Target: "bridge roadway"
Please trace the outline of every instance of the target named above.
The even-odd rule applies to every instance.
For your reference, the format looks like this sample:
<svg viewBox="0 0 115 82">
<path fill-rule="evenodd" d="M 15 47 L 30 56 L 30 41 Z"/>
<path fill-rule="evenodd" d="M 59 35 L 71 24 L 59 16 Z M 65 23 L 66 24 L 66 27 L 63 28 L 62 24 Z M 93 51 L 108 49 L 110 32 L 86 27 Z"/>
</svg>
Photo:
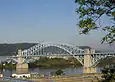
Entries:
<svg viewBox="0 0 115 82">
<path fill-rule="evenodd" d="M 109 56 L 115 56 L 115 52 L 103 52 L 99 53 L 90 53 L 86 54 L 88 53 L 84 53 L 72 54 L 48 54 L 42 55 L 44 54 L 40 55 L 22 55 L 22 57 L 36 57 L 49 56 L 74 56 L 72 57 L 78 56 L 91 55 L 91 56 L 94 55 L 98 55 L 103 56 L 101 55 L 106 56 L 106 55 Z M 17 58 L 18 56 L 19 55 L 15 56 L 8 56 L 10 59 L 10 57 L 13 58 Z"/>
</svg>

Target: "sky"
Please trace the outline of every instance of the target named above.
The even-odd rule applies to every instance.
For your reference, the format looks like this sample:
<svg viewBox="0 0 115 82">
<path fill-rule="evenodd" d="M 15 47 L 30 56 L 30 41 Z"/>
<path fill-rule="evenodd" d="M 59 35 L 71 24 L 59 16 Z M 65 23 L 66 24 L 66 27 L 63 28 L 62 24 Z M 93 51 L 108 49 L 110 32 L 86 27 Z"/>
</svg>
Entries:
<svg viewBox="0 0 115 82">
<path fill-rule="evenodd" d="M 91 31 L 88 35 L 79 35 L 79 27 L 75 24 L 77 24 L 79 19 L 78 15 L 79 16 L 75 11 L 75 9 L 79 6 L 74 3 L 74 0 L 0 0 L 0 43 L 26 43 L 24 42 L 32 43 L 37 42 L 35 43 L 44 42 L 63 43 L 75 45 L 80 46 L 90 46 L 97 49 L 109 50 L 113 50 L 115 48 L 114 44 L 113 46 L 109 46 L 108 44 L 101 44 L 101 40 L 102 38 L 106 33 L 100 30 L 95 31 Z M 102 25 L 109 24 L 108 20 L 106 17 L 102 17 L 102 21 L 103 19 Z"/>
</svg>

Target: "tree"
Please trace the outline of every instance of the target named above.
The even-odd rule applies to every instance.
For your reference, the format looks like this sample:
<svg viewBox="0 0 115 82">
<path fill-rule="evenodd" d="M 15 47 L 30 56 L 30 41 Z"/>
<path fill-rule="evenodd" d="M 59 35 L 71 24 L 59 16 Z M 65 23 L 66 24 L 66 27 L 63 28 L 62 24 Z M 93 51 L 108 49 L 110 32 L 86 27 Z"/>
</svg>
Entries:
<svg viewBox="0 0 115 82">
<path fill-rule="evenodd" d="M 102 41 L 103 42 L 101 43 L 106 42 L 110 44 L 114 42 L 115 42 L 115 0 L 75 0 L 75 2 L 78 6 L 79 4 L 79 6 L 76 11 L 79 15 L 80 20 L 79 21 L 78 25 L 81 30 L 80 29 L 80 34 L 86 34 L 90 32 L 92 30 L 94 30 L 100 28 L 106 32 L 108 33 L 103 37 Z M 107 16 L 111 19 L 109 20 L 113 23 L 111 25 L 102 27 L 101 26 L 96 24 L 97 20 L 98 22 L 102 16 Z"/>
<path fill-rule="evenodd" d="M 101 82 L 115 82 L 115 66 L 114 68 L 108 67 L 110 68 L 106 67 L 102 70 L 102 75 L 103 73 L 102 78 L 103 78 Z"/>
<path fill-rule="evenodd" d="M 63 71 L 59 69 L 58 71 L 57 69 L 56 73 L 55 71 L 56 75 L 61 75 L 65 73 Z"/>
</svg>

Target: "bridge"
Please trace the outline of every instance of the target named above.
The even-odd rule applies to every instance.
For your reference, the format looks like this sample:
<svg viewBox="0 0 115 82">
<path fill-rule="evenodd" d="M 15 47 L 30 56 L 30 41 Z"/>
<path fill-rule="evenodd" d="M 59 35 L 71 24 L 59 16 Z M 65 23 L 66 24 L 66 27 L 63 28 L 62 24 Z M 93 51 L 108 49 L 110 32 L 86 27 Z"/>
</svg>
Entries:
<svg viewBox="0 0 115 82">
<path fill-rule="evenodd" d="M 106 58 L 111 57 L 115 57 L 115 52 L 105 52 L 97 53 L 94 49 L 90 49 L 86 48 L 88 49 L 83 49 L 77 46 L 75 46 L 67 44 L 61 44 L 45 43 L 38 43 L 37 45 L 33 46 L 28 49 L 23 50 L 22 53 L 22 57 L 39 57 L 44 56 L 51 57 L 55 56 L 60 57 L 58 56 L 64 57 L 68 57 L 70 56 L 75 58 L 83 65 L 84 69 L 84 73 L 92 73 L 96 72 L 96 68 L 95 68 L 100 61 Z"/>
</svg>

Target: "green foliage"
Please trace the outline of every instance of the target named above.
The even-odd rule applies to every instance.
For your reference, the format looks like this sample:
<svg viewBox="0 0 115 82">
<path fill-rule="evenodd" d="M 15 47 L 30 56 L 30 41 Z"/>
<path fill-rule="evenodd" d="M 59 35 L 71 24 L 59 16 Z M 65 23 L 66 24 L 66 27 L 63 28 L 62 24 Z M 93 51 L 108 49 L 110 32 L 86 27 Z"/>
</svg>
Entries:
<svg viewBox="0 0 115 82">
<path fill-rule="evenodd" d="M 0 65 L 0 69 L 7 69 L 11 70 L 16 68 L 16 64 L 12 64 L 10 63 L 8 64 L 3 64 L 5 65 L 1 64 Z"/>
<path fill-rule="evenodd" d="M 0 65 L 0 69 L 3 69 L 3 65 L 1 63 Z"/>
<path fill-rule="evenodd" d="M 80 34 L 81 33 L 82 34 L 86 34 L 90 32 L 92 30 L 96 30 L 94 29 L 100 28 L 108 33 L 104 36 L 106 37 L 103 37 L 102 42 L 102 43 L 106 41 L 107 42 L 110 44 L 114 42 L 115 40 L 115 0 L 75 0 L 75 3 L 79 5 L 79 6 L 76 11 L 79 15 L 79 17 L 80 19 L 78 24 L 81 30 Z M 113 23 L 112 25 L 103 27 L 100 27 L 100 25 L 97 25 L 96 22 L 97 21 L 103 16 L 104 15 L 108 16 Z"/>
<path fill-rule="evenodd" d="M 102 78 L 103 78 L 101 82 L 115 82 L 115 68 L 104 68 L 102 71 L 102 75 L 103 73 Z"/>
<path fill-rule="evenodd" d="M 115 26 L 109 27 L 110 26 L 106 26 L 106 27 L 102 29 L 109 32 L 102 40 L 102 43 L 105 41 L 109 42 L 110 44 L 114 42 L 115 40 Z"/>
<path fill-rule="evenodd" d="M 68 59 L 68 60 L 61 58 L 53 58 L 41 57 L 40 59 L 34 62 L 30 63 L 29 62 L 29 67 L 32 68 L 40 67 L 43 68 L 63 68 L 77 66 L 81 66 L 81 64 L 76 60 L 78 59 L 72 58 Z"/>
<path fill-rule="evenodd" d="M 61 75 L 65 73 L 60 69 L 55 72 L 56 74 L 57 75 Z"/>
</svg>

